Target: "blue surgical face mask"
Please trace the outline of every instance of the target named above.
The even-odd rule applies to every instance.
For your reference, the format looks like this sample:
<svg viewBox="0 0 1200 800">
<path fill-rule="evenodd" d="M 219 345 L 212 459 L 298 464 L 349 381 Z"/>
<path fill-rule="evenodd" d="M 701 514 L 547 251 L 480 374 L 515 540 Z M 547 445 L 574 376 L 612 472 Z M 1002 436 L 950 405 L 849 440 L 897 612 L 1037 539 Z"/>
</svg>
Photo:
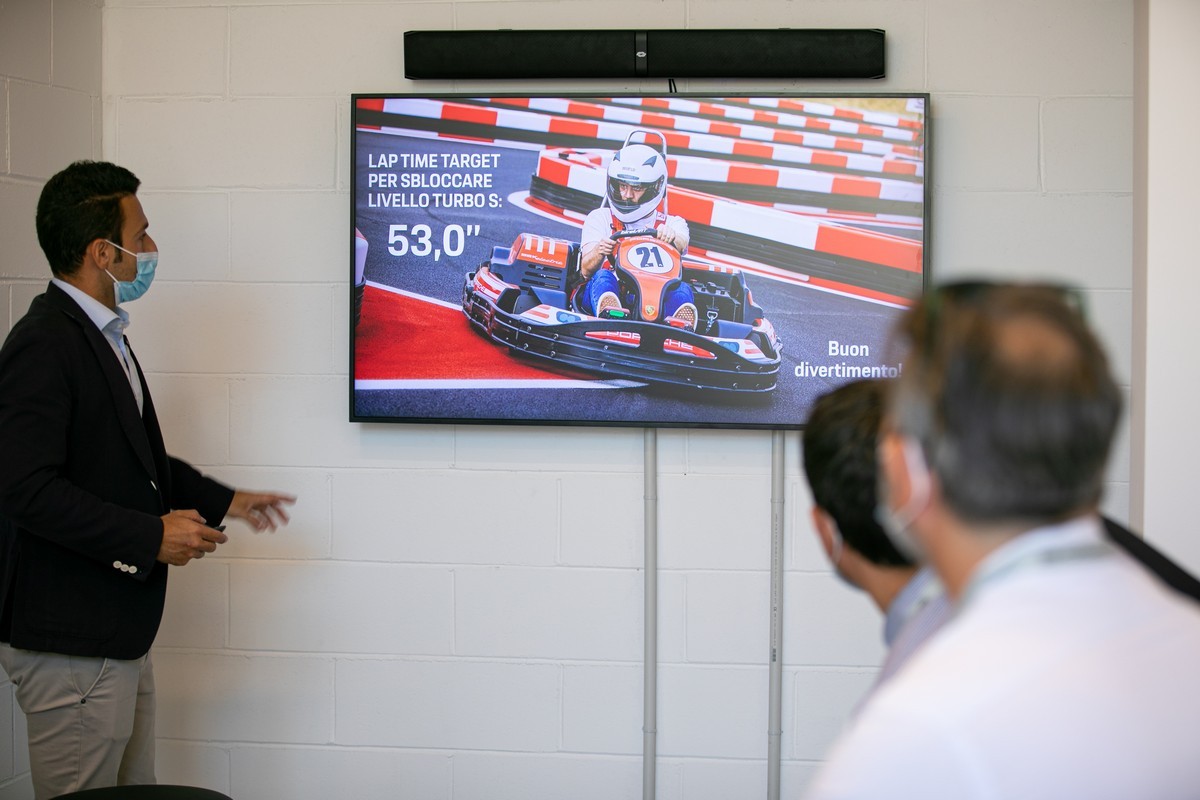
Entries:
<svg viewBox="0 0 1200 800">
<path fill-rule="evenodd" d="M 121 251 L 135 257 L 137 266 L 137 273 L 134 281 L 119 281 L 111 272 L 105 271 L 115 283 L 118 304 L 135 300 L 145 294 L 152 282 L 155 274 L 158 258 L 158 251 L 153 251 L 138 253 L 134 253 L 109 240 L 104 240 Z"/>
</svg>

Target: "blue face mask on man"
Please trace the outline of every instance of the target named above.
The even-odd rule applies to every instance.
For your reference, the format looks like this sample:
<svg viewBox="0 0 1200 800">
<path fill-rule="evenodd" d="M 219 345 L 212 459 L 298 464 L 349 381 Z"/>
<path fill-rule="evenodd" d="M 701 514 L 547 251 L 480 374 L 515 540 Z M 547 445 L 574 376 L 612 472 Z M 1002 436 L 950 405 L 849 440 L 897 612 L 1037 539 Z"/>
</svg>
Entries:
<svg viewBox="0 0 1200 800">
<path fill-rule="evenodd" d="M 112 273 L 105 270 L 115 284 L 118 304 L 135 300 L 145 294 L 152 282 L 155 274 L 158 258 L 158 251 L 153 251 L 138 253 L 134 253 L 109 240 L 104 240 L 118 249 L 135 257 L 137 266 L 137 273 L 133 281 L 119 281 Z"/>
</svg>

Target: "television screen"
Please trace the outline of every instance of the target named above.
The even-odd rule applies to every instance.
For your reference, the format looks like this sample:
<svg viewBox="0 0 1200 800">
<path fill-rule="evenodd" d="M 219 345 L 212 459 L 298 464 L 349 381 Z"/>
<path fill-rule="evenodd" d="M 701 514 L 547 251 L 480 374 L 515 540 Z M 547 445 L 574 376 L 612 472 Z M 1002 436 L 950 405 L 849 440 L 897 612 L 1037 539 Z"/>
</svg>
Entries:
<svg viewBox="0 0 1200 800">
<path fill-rule="evenodd" d="M 815 397 L 856 377 L 895 377 L 902 368 L 887 343 L 896 318 L 922 290 L 926 273 L 928 97 L 922 94 L 768 95 L 663 95 L 615 96 L 354 95 L 352 99 L 350 418 L 355 421 L 549 424 L 777 429 L 802 427 Z"/>
</svg>

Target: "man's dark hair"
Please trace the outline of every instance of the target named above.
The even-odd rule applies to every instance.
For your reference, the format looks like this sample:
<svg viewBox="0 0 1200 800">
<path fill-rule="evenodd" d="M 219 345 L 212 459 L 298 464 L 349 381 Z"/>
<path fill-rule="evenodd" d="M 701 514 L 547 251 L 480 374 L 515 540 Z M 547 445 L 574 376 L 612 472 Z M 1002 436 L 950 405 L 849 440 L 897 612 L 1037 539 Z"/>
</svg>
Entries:
<svg viewBox="0 0 1200 800">
<path fill-rule="evenodd" d="M 49 179 L 41 192 L 36 211 L 36 229 L 39 242 L 55 276 L 72 275 L 82 263 L 87 246 L 96 239 L 109 239 L 119 244 L 124 222 L 120 199 L 135 194 L 140 184 L 138 178 L 127 169 L 108 162 L 77 161 Z"/>
<path fill-rule="evenodd" d="M 818 398 L 807 421 L 803 441 L 803 466 L 816 504 L 834 519 L 846 544 L 872 563 L 882 566 L 911 566 L 911 562 L 896 549 L 875 519 L 877 479 L 876 445 L 888 387 L 883 380 L 861 380 L 844 385 Z"/>
<path fill-rule="evenodd" d="M 899 432 L 917 437 L 949 507 L 968 521 L 1054 521 L 1095 505 L 1100 499 L 1104 469 L 1121 409 L 1121 398 L 1100 344 L 1085 324 L 1078 295 L 1060 287 L 971 283 L 938 288 L 923 297 L 901 323 L 911 349 L 892 399 L 893 420 Z"/>
</svg>

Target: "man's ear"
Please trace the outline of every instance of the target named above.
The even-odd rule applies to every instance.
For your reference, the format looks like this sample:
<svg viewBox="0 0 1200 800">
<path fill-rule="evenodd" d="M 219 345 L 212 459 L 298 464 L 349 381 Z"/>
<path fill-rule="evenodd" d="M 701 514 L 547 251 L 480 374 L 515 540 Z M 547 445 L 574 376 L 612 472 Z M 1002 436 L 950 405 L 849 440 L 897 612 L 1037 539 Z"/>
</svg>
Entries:
<svg viewBox="0 0 1200 800">
<path fill-rule="evenodd" d="M 98 238 L 91 241 L 88 245 L 85 251 L 85 266 L 90 259 L 92 264 L 102 269 L 107 269 L 112 260 L 114 248 L 103 239 Z"/>
<path fill-rule="evenodd" d="M 836 537 L 835 524 L 831 516 L 821 508 L 814 505 L 811 510 L 814 527 L 820 541 L 828 559 L 832 562 L 834 555 L 834 545 Z"/>
</svg>

